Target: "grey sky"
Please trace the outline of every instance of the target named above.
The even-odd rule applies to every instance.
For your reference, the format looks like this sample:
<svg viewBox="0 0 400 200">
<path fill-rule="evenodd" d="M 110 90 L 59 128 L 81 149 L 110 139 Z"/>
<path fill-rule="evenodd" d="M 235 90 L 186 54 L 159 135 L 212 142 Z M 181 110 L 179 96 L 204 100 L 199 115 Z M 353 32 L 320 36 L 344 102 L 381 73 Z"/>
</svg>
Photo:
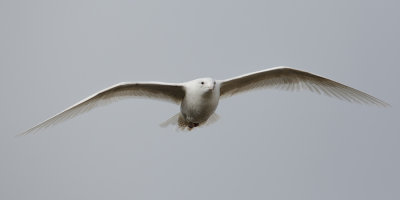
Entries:
<svg viewBox="0 0 400 200">
<path fill-rule="evenodd" d="M 0 5 L 0 86 L 2 93 L 0 111 L 0 199 L 283 199 L 400 199 L 400 194 L 400 133 L 399 88 L 400 16 L 398 1 L 180 1 L 53 1 L 1 0 Z M 160 101 L 137 99 L 126 100 L 104 107 L 27 137 L 13 138 L 17 134 L 99 90 L 121 81 L 152 81 L 181 82 L 205 76 L 221 79 L 280 65 L 284 65 L 322 75 L 373 95 L 392 104 L 390 108 L 352 104 L 306 92 L 289 92 L 273 90 L 260 90 L 221 101 L 217 111 L 221 118 L 216 124 L 189 132 L 177 132 L 172 128 L 162 128 L 157 125 L 180 111 L 178 106 Z"/>
</svg>

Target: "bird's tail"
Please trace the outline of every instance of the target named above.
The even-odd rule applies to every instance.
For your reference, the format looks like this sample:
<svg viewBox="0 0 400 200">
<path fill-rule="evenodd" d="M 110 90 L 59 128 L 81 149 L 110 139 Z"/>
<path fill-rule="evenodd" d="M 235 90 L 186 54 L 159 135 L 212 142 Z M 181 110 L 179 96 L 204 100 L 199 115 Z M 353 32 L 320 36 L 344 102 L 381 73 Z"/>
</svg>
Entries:
<svg viewBox="0 0 400 200">
<path fill-rule="evenodd" d="M 181 113 L 178 113 L 176 114 L 164 122 L 159 125 L 162 127 L 166 127 L 170 125 L 175 126 L 180 130 L 186 130 L 186 129 L 190 131 L 192 128 L 189 127 L 190 123 L 186 121 L 183 117 Z M 217 121 L 220 117 L 215 113 L 213 113 L 206 122 L 201 123 L 200 126 L 203 125 L 208 125 L 213 123 Z"/>
<path fill-rule="evenodd" d="M 159 125 L 162 127 L 166 127 L 170 125 L 177 126 L 178 126 L 178 128 L 182 130 L 185 129 L 186 125 L 186 123 L 184 122 L 186 122 L 181 114 L 182 113 L 178 113 L 176 114 L 164 122 Z"/>
</svg>

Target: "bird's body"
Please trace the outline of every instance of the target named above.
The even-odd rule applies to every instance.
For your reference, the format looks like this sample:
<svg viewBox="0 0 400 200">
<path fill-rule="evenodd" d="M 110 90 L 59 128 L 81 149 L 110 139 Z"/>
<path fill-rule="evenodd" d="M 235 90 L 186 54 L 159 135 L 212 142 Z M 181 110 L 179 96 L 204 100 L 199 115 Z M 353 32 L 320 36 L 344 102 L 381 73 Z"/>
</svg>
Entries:
<svg viewBox="0 0 400 200">
<path fill-rule="evenodd" d="M 217 84 L 213 79 L 209 78 L 204 78 L 200 79 L 197 79 L 193 81 L 187 82 L 184 87 L 185 89 L 185 97 L 184 97 L 180 107 L 182 116 L 187 122 L 195 124 L 200 124 L 208 120 L 208 119 L 215 111 L 218 105 L 219 101 L 220 94 L 219 92 L 219 88 Z"/>
<path fill-rule="evenodd" d="M 137 83 L 120 83 L 97 93 L 81 101 L 58 114 L 22 133 L 24 135 L 55 124 L 67 119 L 88 111 L 98 106 L 120 98 L 129 97 L 142 96 L 159 99 L 166 100 L 180 105 L 180 112 L 162 124 L 162 126 L 171 125 L 177 125 L 182 129 L 186 129 L 190 130 L 195 127 L 216 121 L 218 118 L 215 112 L 221 97 L 228 97 L 238 93 L 254 89 L 273 87 L 288 90 L 295 90 L 304 89 L 348 101 L 366 104 L 374 104 L 382 106 L 389 106 L 385 102 L 365 93 L 326 78 L 302 71 L 286 67 L 277 67 L 224 80 L 215 80 L 211 78 L 202 78 L 182 83 L 141 82 Z"/>
</svg>

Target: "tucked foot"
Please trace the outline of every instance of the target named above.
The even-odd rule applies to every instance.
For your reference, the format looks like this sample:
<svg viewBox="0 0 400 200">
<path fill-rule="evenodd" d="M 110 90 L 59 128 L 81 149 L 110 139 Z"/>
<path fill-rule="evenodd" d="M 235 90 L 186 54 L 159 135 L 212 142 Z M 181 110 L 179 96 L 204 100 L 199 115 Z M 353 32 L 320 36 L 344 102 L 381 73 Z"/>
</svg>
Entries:
<svg viewBox="0 0 400 200">
<path fill-rule="evenodd" d="M 189 122 L 188 125 L 189 130 L 190 130 L 195 127 L 198 127 L 199 125 L 199 123 L 197 123 Z"/>
</svg>

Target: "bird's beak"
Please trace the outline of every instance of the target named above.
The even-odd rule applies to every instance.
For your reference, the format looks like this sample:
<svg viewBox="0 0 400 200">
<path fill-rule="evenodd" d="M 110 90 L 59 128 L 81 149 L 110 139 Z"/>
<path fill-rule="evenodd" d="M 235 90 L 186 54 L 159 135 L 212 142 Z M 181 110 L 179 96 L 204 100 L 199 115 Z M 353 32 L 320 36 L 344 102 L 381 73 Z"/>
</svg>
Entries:
<svg viewBox="0 0 400 200">
<path fill-rule="evenodd" d="M 210 88 L 209 86 L 210 91 L 211 90 L 215 90 L 214 89 L 216 85 L 215 81 Z"/>
</svg>

